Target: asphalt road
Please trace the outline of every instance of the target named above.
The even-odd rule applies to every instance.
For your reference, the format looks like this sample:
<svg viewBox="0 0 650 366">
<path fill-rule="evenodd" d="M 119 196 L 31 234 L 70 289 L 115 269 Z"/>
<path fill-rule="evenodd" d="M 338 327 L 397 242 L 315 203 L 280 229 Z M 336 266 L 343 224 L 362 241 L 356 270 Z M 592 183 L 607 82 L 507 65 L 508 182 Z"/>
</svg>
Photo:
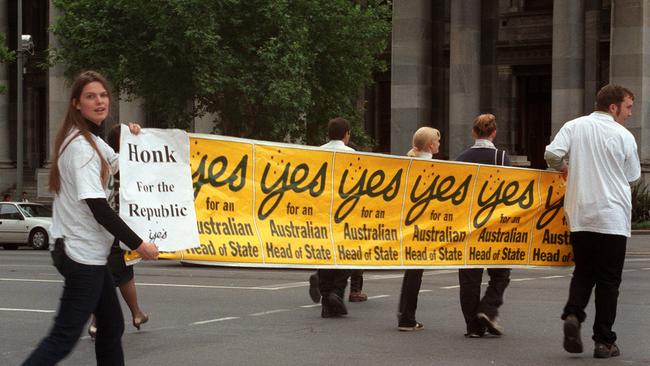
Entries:
<svg viewBox="0 0 650 366">
<path fill-rule="evenodd" d="M 139 332 L 130 325 L 130 312 L 123 306 L 127 325 L 123 341 L 128 365 L 437 365 L 650 365 L 650 236 L 633 236 L 629 243 L 616 325 L 622 356 L 608 360 L 592 359 L 593 344 L 590 340 L 593 304 L 587 310 L 588 318 L 583 329 L 585 353 L 575 356 L 562 350 L 562 323 L 559 317 L 566 298 L 571 269 L 529 270 L 514 270 L 501 313 L 501 322 L 507 333 L 501 338 L 466 339 L 458 299 L 457 272 L 453 270 L 425 271 L 417 319 L 426 326 L 423 331 L 407 333 L 397 331 L 396 311 L 402 275 L 400 271 L 366 271 L 364 289 L 370 296 L 369 302 L 348 304 L 349 316 L 338 319 L 321 319 L 319 306 L 311 303 L 307 293 L 309 270 L 245 269 L 218 267 L 187 267 L 175 262 L 162 261 L 136 265 L 136 278 L 141 306 L 152 318 Z M 17 365 L 24 359 L 51 327 L 62 286 L 61 277 L 50 264 L 49 253 L 25 249 L 16 251 L 0 250 L 0 365 Z M 81 339 L 73 352 L 61 365 L 95 364 L 93 344 L 87 336 Z"/>
</svg>

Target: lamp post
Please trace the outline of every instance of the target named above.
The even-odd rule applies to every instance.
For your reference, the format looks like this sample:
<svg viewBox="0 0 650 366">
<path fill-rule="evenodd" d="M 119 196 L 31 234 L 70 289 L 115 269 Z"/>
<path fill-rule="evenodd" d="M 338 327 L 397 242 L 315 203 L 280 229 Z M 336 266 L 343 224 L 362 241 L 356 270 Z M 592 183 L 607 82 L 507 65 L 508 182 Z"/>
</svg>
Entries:
<svg viewBox="0 0 650 366">
<path fill-rule="evenodd" d="M 16 115 L 17 121 L 17 137 L 16 179 L 16 196 L 22 194 L 23 188 L 24 145 L 23 101 L 23 79 L 25 58 L 27 57 L 26 53 L 33 50 L 33 44 L 31 35 L 22 35 L 22 0 L 17 0 L 17 85 L 16 89 L 17 95 L 17 111 Z"/>
<path fill-rule="evenodd" d="M 22 193 L 23 189 L 23 151 L 24 147 L 23 140 L 23 66 L 24 62 L 23 57 L 22 34 L 22 0 L 17 0 L 17 88 L 17 112 L 16 116 L 17 120 L 17 139 L 16 180 L 16 197 Z"/>
</svg>

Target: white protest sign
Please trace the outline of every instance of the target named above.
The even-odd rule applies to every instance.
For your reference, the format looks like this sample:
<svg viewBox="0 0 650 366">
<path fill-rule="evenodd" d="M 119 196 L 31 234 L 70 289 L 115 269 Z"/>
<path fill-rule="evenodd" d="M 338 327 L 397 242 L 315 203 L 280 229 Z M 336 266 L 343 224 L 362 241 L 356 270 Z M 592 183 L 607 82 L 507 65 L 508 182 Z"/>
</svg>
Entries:
<svg viewBox="0 0 650 366">
<path fill-rule="evenodd" d="M 119 158 L 120 174 L 120 217 L 145 241 L 154 242 L 161 251 L 175 251 L 200 246 L 194 204 L 193 187 L 189 157 L 189 138 L 186 132 L 178 129 L 142 129 L 138 135 L 131 134 L 127 126 L 122 124 Z"/>
</svg>

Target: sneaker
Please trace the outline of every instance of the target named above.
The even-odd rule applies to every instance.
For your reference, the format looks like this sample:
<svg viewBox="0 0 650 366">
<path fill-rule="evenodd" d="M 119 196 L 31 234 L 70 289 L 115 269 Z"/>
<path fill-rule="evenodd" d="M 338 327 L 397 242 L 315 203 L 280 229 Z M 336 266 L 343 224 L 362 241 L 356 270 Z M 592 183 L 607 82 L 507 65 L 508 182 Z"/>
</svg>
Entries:
<svg viewBox="0 0 650 366">
<path fill-rule="evenodd" d="M 564 321 L 564 337 L 563 346 L 566 351 L 570 353 L 583 353 L 583 345 L 581 340 L 580 331 L 581 326 L 579 321 L 576 316 L 571 314 L 566 317 Z M 594 351 L 594 357 L 596 355 L 596 351 Z"/>
<path fill-rule="evenodd" d="M 319 278 L 317 273 L 313 273 L 309 278 L 309 295 L 313 302 L 317 303 L 321 301 L 321 295 L 319 289 Z"/>
<path fill-rule="evenodd" d="M 503 335 L 504 328 L 498 323 L 498 317 L 491 319 L 484 313 L 477 313 L 477 319 L 482 325 L 486 327 L 488 333 L 493 334 L 491 335 L 499 336 Z"/>
<path fill-rule="evenodd" d="M 352 302 L 360 302 L 367 301 L 368 299 L 368 295 L 360 291 L 354 291 L 349 293 L 349 301 Z"/>
<path fill-rule="evenodd" d="M 465 334 L 463 335 L 467 338 L 482 338 L 485 334 L 487 330 L 485 327 L 483 327 L 479 329 L 470 330 Z"/>
<path fill-rule="evenodd" d="M 400 324 L 398 325 L 398 329 L 399 331 L 408 332 L 421 330 L 424 328 L 423 324 L 416 321 L 415 323 L 405 324 L 407 323 Z"/>
<path fill-rule="evenodd" d="M 469 332 L 464 335 L 467 338 L 481 338 L 483 337 L 485 333 L 484 332 L 472 331 L 473 332 Z"/>
<path fill-rule="evenodd" d="M 606 358 L 615 357 L 620 355 L 620 350 L 616 344 L 612 343 L 611 345 L 607 345 L 602 343 L 596 342 L 594 350 L 594 358 Z"/>
</svg>

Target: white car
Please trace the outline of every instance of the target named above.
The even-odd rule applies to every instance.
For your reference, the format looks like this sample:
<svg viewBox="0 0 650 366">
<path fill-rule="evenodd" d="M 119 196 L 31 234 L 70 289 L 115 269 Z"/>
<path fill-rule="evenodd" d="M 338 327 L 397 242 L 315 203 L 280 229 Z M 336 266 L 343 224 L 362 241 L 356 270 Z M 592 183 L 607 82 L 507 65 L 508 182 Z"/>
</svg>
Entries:
<svg viewBox="0 0 650 366">
<path fill-rule="evenodd" d="M 53 239 L 50 233 L 50 229 L 52 222 L 52 210 L 46 206 L 40 204 L 27 202 L 0 202 L 0 244 L 4 249 L 9 250 L 17 249 L 19 245 L 27 245 L 39 250 L 43 250 L 48 249 L 50 243 L 53 243 Z"/>
</svg>

